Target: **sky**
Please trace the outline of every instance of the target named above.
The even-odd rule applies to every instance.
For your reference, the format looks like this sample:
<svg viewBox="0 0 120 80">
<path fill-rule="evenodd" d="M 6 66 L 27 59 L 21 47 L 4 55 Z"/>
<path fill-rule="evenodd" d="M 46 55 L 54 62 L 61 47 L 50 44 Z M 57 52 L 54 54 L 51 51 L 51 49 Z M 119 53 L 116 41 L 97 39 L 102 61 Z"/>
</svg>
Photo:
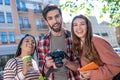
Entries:
<svg viewBox="0 0 120 80">
<path fill-rule="evenodd" d="M 92 12 L 91 16 L 96 16 L 98 23 L 102 23 L 100 22 L 105 21 L 109 22 L 109 19 L 108 14 L 104 15 L 104 17 L 103 18 L 99 18 L 99 14 L 100 10 L 99 10 L 103 5 L 103 3 L 99 1 L 100 2 L 96 1 L 92 1 L 92 3 L 97 4 L 94 11 Z M 71 17 L 69 16 L 69 12 L 63 11 L 62 10 L 63 18 L 64 22 L 71 22 L 72 18 L 76 15 L 78 14 L 76 14 Z M 60 4 L 65 3 L 66 0 L 60 0 Z M 77 4 L 79 4 L 83 1 L 85 0 L 78 0 Z M 79 14 L 84 14 L 84 11 L 80 11 Z M 77 0 L 73 0 L 71 1 L 75 1 Z M 99 5 L 99 6 L 98 7 L 98 5 Z"/>
</svg>

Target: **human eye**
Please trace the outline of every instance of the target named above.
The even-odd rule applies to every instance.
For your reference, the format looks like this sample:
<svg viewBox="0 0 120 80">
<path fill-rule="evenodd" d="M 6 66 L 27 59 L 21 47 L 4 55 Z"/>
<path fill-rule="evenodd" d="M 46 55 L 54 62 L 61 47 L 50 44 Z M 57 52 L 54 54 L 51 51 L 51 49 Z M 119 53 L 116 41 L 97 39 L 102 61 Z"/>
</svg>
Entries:
<svg viewBox="0 0 120 80">
<path fill-rule="evenodd" d="M 56 18 L 59 18 L 60 17 L 59 13 L 57 16 L 56 14 Z"/>
<path fill-rule="evenodd" d="M 86 23 L 84 22 L 79 23 L 82 25 L 86 25 Z"/>
<path fill-rule="evenodd" d="M 35 41 L 32 41 L 33 44 L 35 44 Z"/>
<path fill-rule="evenodd" d="M 85 25 L 85 23 L 81 23 L 81 25 Z"/>
<path fill-rule="evenodd" d="M 25 42 L 29 42 L 29 40 L 25 40 Z"/>
<path fill-rule="evenodd" d="M 77 25 L 78 24 L 73 24 L 73 27 L 76 27 Z"/>
<path fill-rule="evenodd" d="M 48 17 L 47 20 L 52 20 L 52 17 Z"/>
</svg>

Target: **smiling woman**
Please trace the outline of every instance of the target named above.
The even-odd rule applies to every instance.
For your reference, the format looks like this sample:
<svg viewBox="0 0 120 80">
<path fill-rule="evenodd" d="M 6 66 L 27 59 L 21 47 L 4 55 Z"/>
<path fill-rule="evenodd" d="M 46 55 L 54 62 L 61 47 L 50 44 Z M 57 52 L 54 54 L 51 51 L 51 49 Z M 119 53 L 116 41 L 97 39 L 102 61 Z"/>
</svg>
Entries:
<svg viewBox="0 0 120 80">
<path fill-rule="evenodd" d="M 38 80 L 39 76 L 41 75 L 40 73 L 36 62 L 33 58 L 34 53 L 36 50 L 36 41 L 34 37 L 34 36 L 27 34 L 21 39 L 21 40 L 19 44 L 18 43 L 18 47 L 16 53 L 15 58 L 11 58 L 7 63 L 5 66 L 3 76 L 4 80 L 15 80 L 13 79 L 18 80 Z"/>
<path fill-rule="evenodd" d="M 72 43 L 73 53 L 77 56 L 79 57 L 81 65 L 84 69 L 84 71 L 81 71 L 81 73 L 84 77 L 85 78 L 88 80 L 113 80 L 113 78 L 118 74 L 119 77 L 120 67 L 120 58 L 116 53 L 113 48 L 110 44 L 109 42 L 108 42 L 103 38 L 101 36 L 95 35 L 92 33 L 92 26 L 90 21 L 86 16 L 82 15 L 78 15 L 73 18 L 71 27 L 72 37 L 73 38 Z M 114 79 L 115 80 L 120 80 L 120 79 Z M 94 62 L 95 64 L 92 63 Z M 97 67 L 95 66 L 98 65 Z M 87 69 L 86 67 L 87 65 Z M 89 65 L 89 69 L 88 67 Z"/>
</svg>

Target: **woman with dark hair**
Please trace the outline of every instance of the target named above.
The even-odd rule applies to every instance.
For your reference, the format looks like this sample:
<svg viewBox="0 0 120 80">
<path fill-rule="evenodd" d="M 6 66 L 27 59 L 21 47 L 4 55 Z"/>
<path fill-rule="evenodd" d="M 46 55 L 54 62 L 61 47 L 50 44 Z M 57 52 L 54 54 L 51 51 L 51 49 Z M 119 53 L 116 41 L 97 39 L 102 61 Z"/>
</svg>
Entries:
<svg viewBox="0 0 120 80">
<path fill-rule="evenodd" d="M 10 59 L 7 63 L 4 69 L 4 80 L 38 80 L 38 78 L 40 74 L 36 61 L 33 59 L 34 52 L 36 51 L 36 43 L 35 39 L 32 35 L 26 34 L 25 37 L 22 38 L 18 46 L 16 53 L 15 58 Z"/>
<path fill-rule="evenodd" d="M 112 47 L 106 40 L 99 36 L 95 35 L 93 35 L 92 30 L 91 22 L 88 19 L 88 18 L 82 15 L 78 15 L 73 18 L 72 23 L 71 29 L 73 41 L 72 40 L 72 45 L 73 53 L 78 56 L 79 56 L 81 63 L 81 65 L 82 67 L 92 62 L 93 62 L 99 66 L 98 68 L 93 70 L 94 69 L 90 70 L 82 71 L 81 74 L 88 80 L 112 80 L 114 76 L 118 74 L 120 71 L 120 58 L 115 52 Z"/>
</svg>

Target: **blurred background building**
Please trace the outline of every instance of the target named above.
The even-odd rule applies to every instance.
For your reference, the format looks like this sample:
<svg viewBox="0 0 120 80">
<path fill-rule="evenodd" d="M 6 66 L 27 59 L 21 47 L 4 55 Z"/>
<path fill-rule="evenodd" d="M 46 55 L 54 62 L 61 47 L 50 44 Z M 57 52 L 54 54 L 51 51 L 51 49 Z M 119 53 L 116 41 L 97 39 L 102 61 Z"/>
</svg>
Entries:
<svg viewBox="0 0 120 80">
<path fill-rule="evenodd" d="M 9 58 L 13 57 L 16 51 L 17 47 L 18 44 L 21 38 L 26 34 L 31 34 L 35 36 L 36 40 L 36 41 L 44 34 L 49 31 L 48 27 L 46 25 L 44 20 L 42 16 L 42 11 L 43 7 L 47 5 L 49 3 L 53 3 L 59 5 L 59 0 L 0 0 L 0 77 L 2 77 L 2 72 L 6 63 L 7 62 Z"/>
<path fill-rule="evenodd" d="M 0 77 L 2 77 L 3 70 L 6 63 L 9 59 L 13 57 L 16 51 L 17 47 L 18 44 L 21 38 L 26 34 L 31 34 L 36 37 L 36 41 L 47 32 L 49 31 L 49 29 L 45 23 L 45 22 L 42 16 L 42 9 L 49 3 L 53 3 L 58 5 L 59 7 L 60 3 L 60 0 L 0 0 Z M 117 27 L 115 30 L 115 27 L 109 27 L 109 23 L 103 21 L 102 23 L 98 24 L 97 19 L 93 16 L 91 16 L 90 19 L 92 23 L 93 29 L 93 33 L 101 36 L 105 38 L 112 46 L 113 47 L 119 47 L 120 43 L 120 27 Z M 72 23 L 63 23 L 65 29 L 67 29 L 71 31 L 71 28 L 70 24 Z M 117 39 L 116 37 L 117 35 Z"/>
</svg>

